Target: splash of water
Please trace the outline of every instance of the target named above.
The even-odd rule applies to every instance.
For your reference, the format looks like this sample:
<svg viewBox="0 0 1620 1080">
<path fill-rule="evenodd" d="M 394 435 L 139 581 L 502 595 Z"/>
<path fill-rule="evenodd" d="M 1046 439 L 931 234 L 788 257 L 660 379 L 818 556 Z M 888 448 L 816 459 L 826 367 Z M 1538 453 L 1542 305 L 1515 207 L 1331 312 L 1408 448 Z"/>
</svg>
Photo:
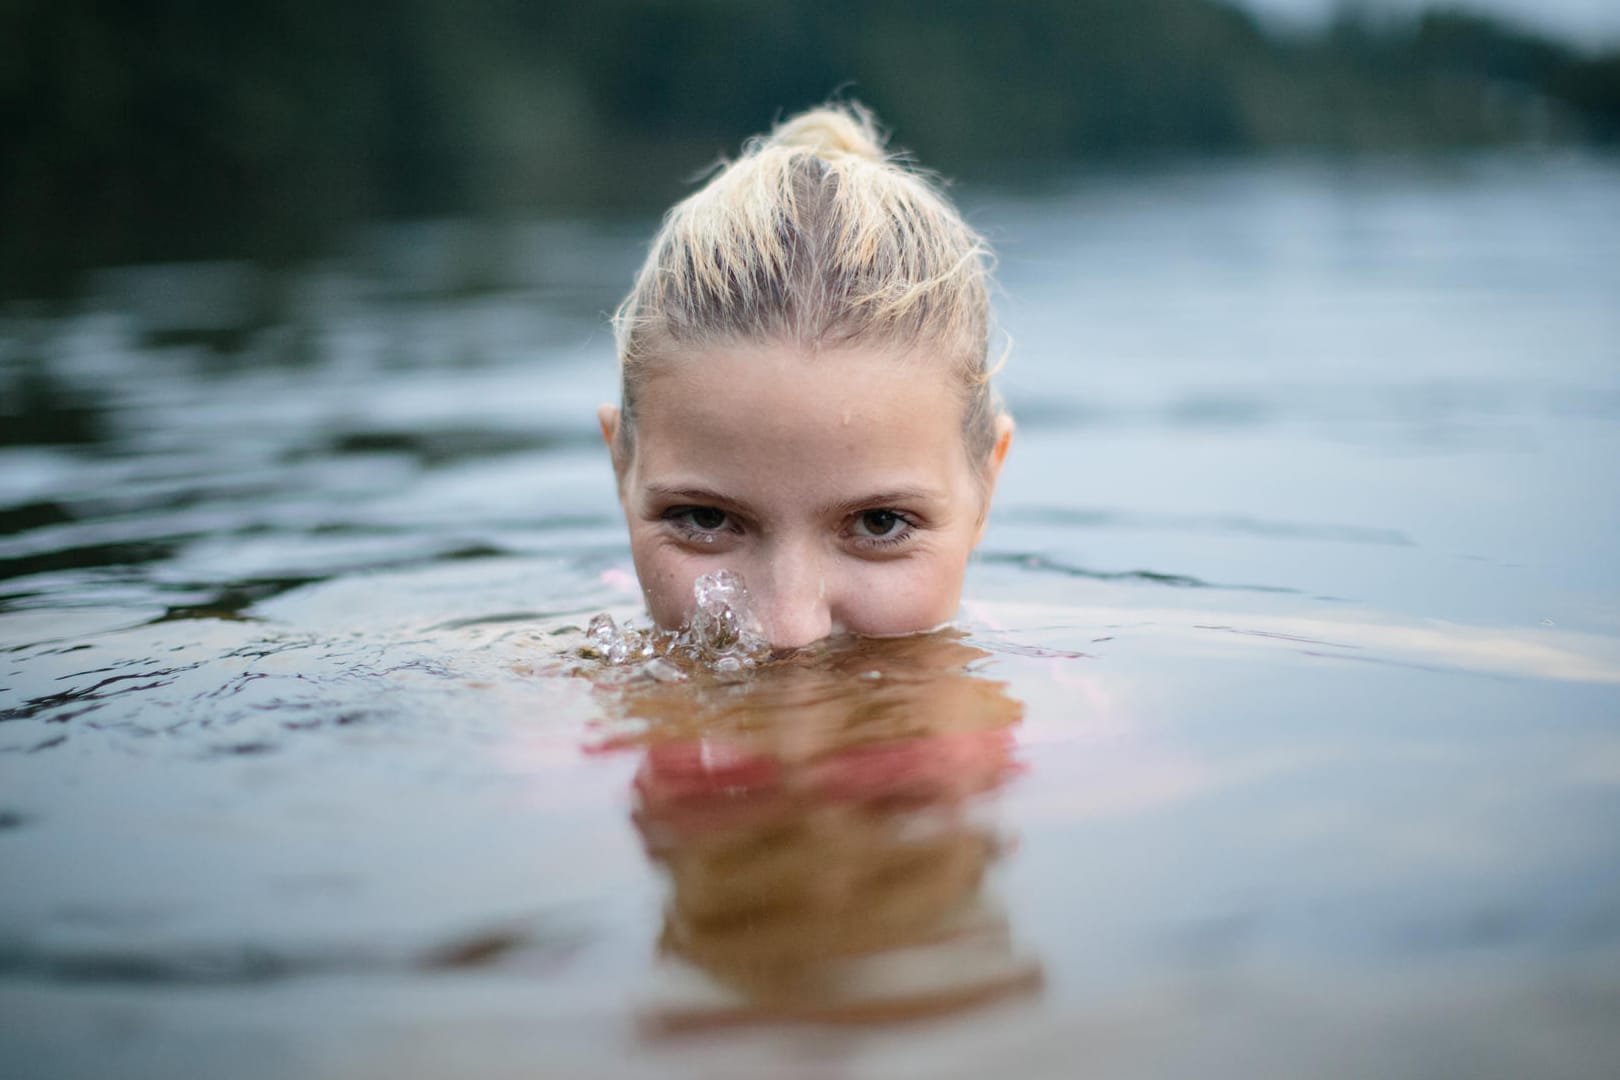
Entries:
<svg viewBox="0 0 1620 1080">
<path fill-rule="evenodd" d="M 751 604 L 745 583 L 739 575 L 725 569 L 699 577 L 693 585 L 694 609 L 686 628 L 675 631 L 618 624 L 606 613 L 595 616 L 588 626 L 583 656 L 660 681 L 683 681 L 694 666 L 724 675 L 744 673 L 768 657 L 771 649 Z"/>
<path fill-rule="evenodd" d="M 740 657 L 753 655 L 770 649 L 761 625 L 753 610 L 746 587 L 740 576 L 728 570 L 721 570 L 698 578 L 694 584 L 695 609 L 687 633 L 695 646 L 713 653 Z"/>
</svg>

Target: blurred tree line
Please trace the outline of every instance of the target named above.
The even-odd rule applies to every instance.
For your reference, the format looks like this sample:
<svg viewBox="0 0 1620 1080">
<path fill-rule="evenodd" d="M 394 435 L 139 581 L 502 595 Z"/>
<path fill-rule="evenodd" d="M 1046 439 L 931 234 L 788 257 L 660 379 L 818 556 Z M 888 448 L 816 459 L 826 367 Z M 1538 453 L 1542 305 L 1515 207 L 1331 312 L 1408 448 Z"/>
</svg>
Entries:
<svg viewBox="0 0 1620 1080">
<path fill-rule="evenodd" d="M 277 259 L 313 250 L 345 224 L 374 217 L 667 205 L 700 167 L 782 114 L 844 91 L 871 104 L 923 161 L 953 176 L 1008 176 L 1143 153 L 1227 153 L 1274 147 L 1369 149 L 1620 138 L 1620 51 L 1594 56 L 1485 18 L 1451 11 L 1398 20 L 1346 16 L 1311 38 L 1268 35 L 1250 16 L 1211 0 L 942 0 L 593 0 L 584 4 L 526 0 L 401 0 L 388 6 L 317 0 L 0 0 L 0 295 L 54 287 L 83 267 L 127 260 L 245 254 Z"/>
</svg>

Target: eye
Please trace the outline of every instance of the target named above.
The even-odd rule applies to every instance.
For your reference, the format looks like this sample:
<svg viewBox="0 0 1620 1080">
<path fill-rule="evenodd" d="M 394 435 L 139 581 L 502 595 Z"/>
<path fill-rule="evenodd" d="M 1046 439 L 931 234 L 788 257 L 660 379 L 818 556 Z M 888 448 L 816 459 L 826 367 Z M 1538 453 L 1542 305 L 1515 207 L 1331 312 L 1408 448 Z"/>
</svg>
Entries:
<svg viewBox="0 0 1620 1080">
<path fill-rule="evenodd" d="M 871 538 L 886 538 L 903 529 L 907 522 L 895 511 L 880 509 L 863 512 L 855 518 L 853 529 L 856 535 Z"/>
<path fill-rule="evenodd" d="M 712 506 L 676 506 L 662 513 L 663 519 L 685 540 L 711 545 L 735 530 L 737 524 L 728 512 Z"/>
<path fill-rule="evenodd" d="M 861 512 L 854 515 L 847 527 L 848 535 L 856 547 L 871 551 L 903 545 L 914 538 L 918 528 L 917 522 L 903 512 L 891 509 L 881 508 Z"/>
<path fill-rule="evenodd" d="M 701 531 L 710 532 L 720 530 L 727 522 L 727 513 L 714 507 L 689 507 L 680 509 L 678 516 L 691 526 Z"/>
</svg>

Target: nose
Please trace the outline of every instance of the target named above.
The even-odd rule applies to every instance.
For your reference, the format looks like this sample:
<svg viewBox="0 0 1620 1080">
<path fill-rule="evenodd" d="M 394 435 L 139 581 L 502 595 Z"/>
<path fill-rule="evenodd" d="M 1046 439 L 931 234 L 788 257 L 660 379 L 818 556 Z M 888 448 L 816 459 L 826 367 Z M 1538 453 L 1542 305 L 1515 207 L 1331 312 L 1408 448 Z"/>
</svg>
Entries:
<svg viewBox="0 0 1620 1080">
<path fill-rule="evenodd" d="M 771 551 L 768 563 L 759 577 L 765 584 L 763 595 L 757 596 L 758 612 L 767 640 L 774 649 L 793 649 L 808 645 L 827 637 L 832 631 L 831 607 L 828 601 L 828 585 L 817 553 L 807 548 L 781 546 Z"/>
</svg>

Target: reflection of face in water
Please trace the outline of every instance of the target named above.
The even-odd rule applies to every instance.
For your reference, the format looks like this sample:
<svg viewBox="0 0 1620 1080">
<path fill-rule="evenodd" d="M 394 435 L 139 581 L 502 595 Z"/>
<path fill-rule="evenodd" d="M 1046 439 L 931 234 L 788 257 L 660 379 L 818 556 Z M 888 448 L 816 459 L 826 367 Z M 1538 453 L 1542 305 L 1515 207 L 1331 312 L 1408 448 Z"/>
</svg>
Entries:
<svg viewBox="0 0 1620 1080">
<path fill-rule="evenodd" d="M 764 668 L 746 682 L 643 683 L 615 690 L 614 711 L 638 723 L 644 758 L 635 782 L 635 823 L 672 884 L 660 945 L 668 985 L 650 1009 L 651 1020 L 664 1027 L 753 1019 L 876 1019 L 947 1011 L 1035 987 L 1040 970 L 1013 953 L 1006 926 L 983 895 L 983 877 L 1001 847 L 991 828 L 974 818 L 973 797 L 994 790 L 1013 773 L 1012 734 L 1022 709 L 998 684 L 967 672 L 966 665 L 986 655 L 951 632 L 898 639 L 854 642 Z"/>
</svg>

